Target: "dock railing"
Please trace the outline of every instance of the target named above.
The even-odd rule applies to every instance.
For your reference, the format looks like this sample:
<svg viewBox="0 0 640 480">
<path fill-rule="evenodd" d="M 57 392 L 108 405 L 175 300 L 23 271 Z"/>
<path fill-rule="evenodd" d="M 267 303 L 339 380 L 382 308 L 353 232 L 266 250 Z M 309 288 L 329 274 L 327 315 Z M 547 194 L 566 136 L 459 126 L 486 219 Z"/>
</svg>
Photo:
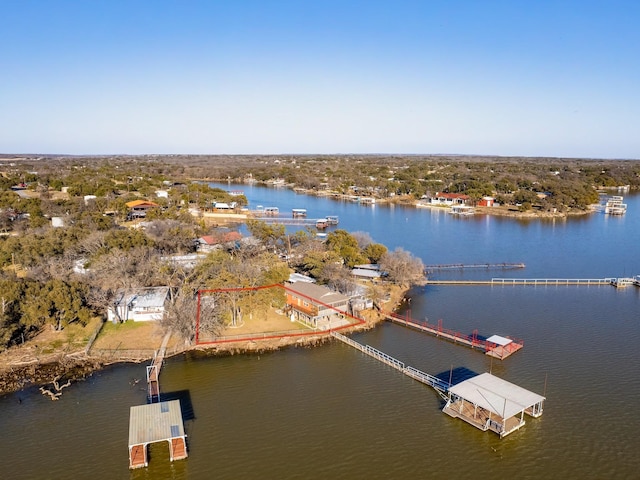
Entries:
<svg viewBox="0 0 640 480">
<path fill-rule="evenodd" d="M 445 399 L 447 398 L 446 393 L 451 385 L 436 377 L 421 371 L 413 367 L 404 365 L 406 364 L 377 349 L 368 345 L 363 345 L 337 332 L 333 331 L 330 333 L 333 337 L 382 362 L 410 377 L 433 388 Z"/>
<path fill-rule="evenodd" d="M 491 284 L 510 285 L 610 285 L 616 278 L 491 278 Z"/>
</svg>

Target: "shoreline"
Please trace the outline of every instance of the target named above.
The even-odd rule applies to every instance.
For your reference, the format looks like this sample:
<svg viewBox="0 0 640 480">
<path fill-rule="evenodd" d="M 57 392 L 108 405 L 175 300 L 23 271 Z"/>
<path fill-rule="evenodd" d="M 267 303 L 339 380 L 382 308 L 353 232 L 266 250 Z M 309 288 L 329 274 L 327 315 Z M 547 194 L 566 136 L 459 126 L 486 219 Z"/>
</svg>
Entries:
<svg viewBox="0 0 640 480">
<path fill-rule="evenodd" d="M 100 355 L 90 355 L 82 350 L 70 353 L 52 353 L 46 358 L 28 362 L 17 362 L 0 365 L 0 396 L 14 394 L 35 387 L 45 387 L 57 381 L 64 382 L 71 380 L 72 384 L 87 379 L 94 373 L 113 365 L 148 362 L 152 359 L 152 355 L 135 358 L 117 358 L 113 356 L 107 359 Z M 287 348 L 313 348 L 324 345 L 331 341 L 330 330 L 306 337 L 282 337 L 278 339 L 256 339 L 210 345 L 193 345 L 165 356 L 171 358 L 179 355 L 205 357 L 261 354 L 268 352 L 274 352 Z M 347 334 L 374 329 L 380 323 L 385 321 L 384 315 L 375 311 L 362 323 L 340 330 Z M 389 302 L 392 306 L 391 310 L 397 310 L 410 289 L 398 289 Z"/>
</svg>

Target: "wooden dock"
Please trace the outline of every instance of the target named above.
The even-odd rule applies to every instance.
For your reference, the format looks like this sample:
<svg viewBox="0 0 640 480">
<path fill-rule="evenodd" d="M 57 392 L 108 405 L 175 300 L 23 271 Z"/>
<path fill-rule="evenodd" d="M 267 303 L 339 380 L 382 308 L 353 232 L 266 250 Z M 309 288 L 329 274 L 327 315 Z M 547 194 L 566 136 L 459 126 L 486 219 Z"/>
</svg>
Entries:
<svg viewBox="0 0 640 480">
<path fill-rule="evenodd" d="M 164 441 L 169 442 L 170 461 L 187 458 L 186 437 L 179 400 L 161 402 L 160 395 L 159 377 L 171 332 L 165 335 L 159 350 L 155 352 L 151 365 L 146 366 L 148 390 L 148 404 L 130 407 L 129 440 L 129 468 L 133 469 L 148 466 L 148 459 L 147 448 L 149 444 Z"/>
<path fill-rule="evenodd" d="M 495 335 L 487 338 L 479 338 L 477 330 L 474 331 L 472 335 L 466 335 L 459 332 L 443 328 L 441 319 L 437 325 L 432 325 L 427 322 L 419 322 L 410 318 L 409 316 L 401 316 L 397 314 L 389 312 L 383 312 L 387 320 L 400 325 L 424 332 L 449 341 L 482 351 L 489 356 L 502 360 L 523 348 L 524 344 L 522 340 L 499 336 Z"/>
</svg>

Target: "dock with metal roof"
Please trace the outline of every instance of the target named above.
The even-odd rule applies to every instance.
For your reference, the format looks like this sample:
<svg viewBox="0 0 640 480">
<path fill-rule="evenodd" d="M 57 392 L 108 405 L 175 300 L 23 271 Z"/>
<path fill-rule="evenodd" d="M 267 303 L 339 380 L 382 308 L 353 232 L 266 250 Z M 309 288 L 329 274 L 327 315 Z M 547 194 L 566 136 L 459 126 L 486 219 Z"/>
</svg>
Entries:
<svg viewBox="0 0 640 480">
<path fill-rule="evenodd" d="M 148 455 L 147 448 L 149 444 L 164 441 L 169 442 L 170 461 L 187 458 L 186 437 L 181 409 L 180 400 L 161 401 L 160 394 L 159 376 L 163 362 L 167 344 L 171 334 L 170 332 L 165 335 L 161 347 L 155 354 L 151 364 L 146 367 L 147 372 L 148 394 L 147 399 L 149 403 L 145 405 L 131 406 L 130 411 L 129 436 L 129 467 L 133 469 L 148 466 Z"/>
<path fill-rule="evenodd" d="M 534 417 L 542 415 L 545 397 L 508 382 L 489 373 L 483 373 L 452 386 L 448 389 L 449 399 L 442 411 L 454 418 L 458 418 L 484 431 L 491 430 L 498 434 L 502 438 L 525 425 L 524 414 Z"/>
<path fill-rule="evenodd" d="M 363 345 L 333 330 L 330 334 L 338 340 L 397 370 L 410 377 L 433 388 L 446 402 L 443 412 L 454 418 L 459 418 L 483 431 L 490 430 L 498 434 L 502 438 L 525 425 L 524 414 L 535 417 L 542 415 L 545 397 L 506 381 L 489 373 L 480 374 L 455 384 L 407 365 L 400 361 L 368 345 Z"/>
<path fill-rule="evenodd" d="M 148 459 L 147 446 L 152 443 L 167 441 L 169 445 L 170 461 L 182 459 L 187 457 L 186 438 L 179 399 L 163 402 L 130 407 L 129 440 L 129 454 L 130 468 L 148 467 Z"/>
</svg>

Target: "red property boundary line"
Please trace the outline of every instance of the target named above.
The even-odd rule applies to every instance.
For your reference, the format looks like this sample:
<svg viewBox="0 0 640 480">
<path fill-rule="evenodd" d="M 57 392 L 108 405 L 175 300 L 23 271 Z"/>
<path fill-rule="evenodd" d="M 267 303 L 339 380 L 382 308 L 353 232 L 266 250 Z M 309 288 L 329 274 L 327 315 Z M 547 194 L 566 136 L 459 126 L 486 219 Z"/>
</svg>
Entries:
<svg viewBox="0 0 640 480">
<path fill-rule="evenodd" d="M 277 339 L 287 338 L 308 337 L 322 335 L 328 335 L 333 331 L 338 331 L 364 324 L 365 320 L 354 316 L 346 312 L 342 312 L 331 306 L 281 284 L 273 284 L 264 286 L 215 289 L 208 289 L 198 290 L 197 299 L 196 325 L 195 338 L 195 345 L 211 345 L 247 341 L 253 341 Z M 296 333 L 281 333 L 275 332 L 270 335 L 241 337 L 230 339 L 225 339 L 206 341 L 200 341 L 199 335 L 200 323 L 200 314 L 201 298 L 202 294 L 247 291 L 256 291 L 273 288 L 280 288 L 284 290 L 323 306 L 341 314 L 350 319 L 355 320 L 355 323 L 325 330 Z"/>
</svg>

